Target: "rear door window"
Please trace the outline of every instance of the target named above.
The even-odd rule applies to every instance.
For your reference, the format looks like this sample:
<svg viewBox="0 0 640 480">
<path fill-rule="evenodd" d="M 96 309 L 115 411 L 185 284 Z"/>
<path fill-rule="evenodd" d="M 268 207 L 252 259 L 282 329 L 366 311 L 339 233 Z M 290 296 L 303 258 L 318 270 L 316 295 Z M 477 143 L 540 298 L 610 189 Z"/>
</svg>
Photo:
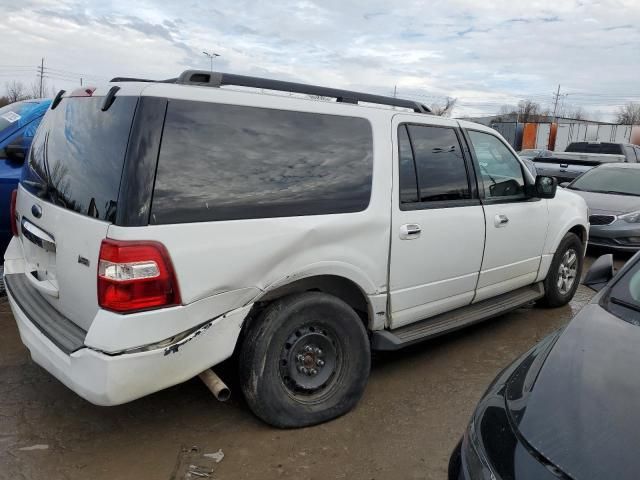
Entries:
<svg viewBox="0 0 640 480">
<path fill-rule="evenodd" d="M 169 101 L 160 153 L 150 218 L 151 224 L 159 224 L 357 212 L 366 209 L 370 201 L 373 163 L 373 141 L 370 123 L 363 118 L 185 101 Z"/>
<path fill-rule="evenodd" d="M 417 125 L 400 125 L 398 132 L 400 155 L 400 185 L 401 205 L 410 203 L 437 202 L 467 200 L 471 198 L 471 191 L 465 162 L 455 128 Z M 413 156 L 415 170 L 412 170 L 411 156 Z"/>
<path fill-rule="evenodd" d="M 44 200 L 91 217 L 114 222 L 119 190 L 128 139 L 138 97 L 118 96 L 107 111 L 101 111 L 103 97 L 64 98 L 55 109 L 47 112 L 35 136 L 21 183 L 29 191 Z"/>
<path fill-rule="evenodd" d="M 406 204 L 418 202 L 418 193 L 416 169 L 411 144 L 407 131 L 406 125 L 401 125 L 398 131 L 399 154 L 400 192 L 400 204 Z"/>
</svg>

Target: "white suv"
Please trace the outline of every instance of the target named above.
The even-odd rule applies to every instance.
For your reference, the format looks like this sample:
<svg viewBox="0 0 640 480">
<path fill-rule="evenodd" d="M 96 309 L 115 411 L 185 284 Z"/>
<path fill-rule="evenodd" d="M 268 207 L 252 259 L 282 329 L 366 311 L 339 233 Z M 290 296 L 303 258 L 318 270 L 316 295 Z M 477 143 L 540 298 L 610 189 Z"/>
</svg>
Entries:
<svg viewBox="0 0 640 480">
<path fill-rule="evenodd" d="M 369 376 L 371 350 L 391 350 L 456 329 L 537 300 L 553 307 L 568 303 L 577 288 L 588 231 L 587 208 L 581 197 L 557 188 L 549 176 L 534 179 L 505 141 L 493 130 L 477 124 L 432 116 L 426 107 L 410 101 L 299 84 L 189 70 L 176 79 L 160 82 L 118 78 L 105 87 L 58 94 L 37 132 L 13 206 L 16 232 L 5 254 L 5 278 L 9 299 L 23 341 L 35 361 L 80 395 L 99 406 L 121 404 L 194 377 L 237 353 L 240 383 L 250 408 L 269 424 L 284 427 L 311 425 L 342 415 L 358 403 Z M 302 98 L 302 94 L 336 98 L 334 102 Z"/>
</svg>

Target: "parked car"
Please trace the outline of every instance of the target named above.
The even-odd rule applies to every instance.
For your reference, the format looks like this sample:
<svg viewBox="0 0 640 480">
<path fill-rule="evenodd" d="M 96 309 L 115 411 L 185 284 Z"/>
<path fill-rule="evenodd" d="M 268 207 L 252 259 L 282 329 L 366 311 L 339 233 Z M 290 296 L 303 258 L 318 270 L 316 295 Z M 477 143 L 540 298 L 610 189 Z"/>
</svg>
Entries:
<svg viewBox="0 0 640 480">
<path fill-rule="evenodd" d="M 518 154 L 521 158 L 525 158 L 533 161 L 538 158 L 545 158 L 553 156 L 553 152 L 549 150 L 545 149 L 524 149 L 526 150 L 519 151 Z"/>
<path fill-rule="evenodd" d="M 0 248 L 3 252 L 7 247 L 12 235 L 11 224 L 9 212 L 12 192 L 16 189 L 20 178 L 25 156 L 29 148 L 34 135 L 40 122 L 51 102 L 48 98 L 38 100 L 27 100 L 13 103 L 4 107 L 0 108 Z"/>
<path fill-rule="evenodd" d="M 230 74 L 188 71 L 168 82 L 114 80 L 109 86 L 57 95 L 38 132 L 20 186 L 15 207 L 18 230 L 5 255 L 5 278 L 11 304 L 23 341 L 36 361 L 73 390 L 96 405 L 117 405 L 190 379 L 238 352 L 240 385 L 249 406 L 262 420 L 279 427 L 297 427 L 322 422 L 348 412 L 360 399 L 369 375 L 371 349 L 392 350 L 465 326 L 536 300 L 552 307 L 566 304 L 576 291 L 588 232 L 587 208 L 581 196 L 559 189 L 550 177 L 533 178 L 510 147 L 494 130 L 477 124 L 430 115 L 428 108 L 414 101 Z M 337 98 L 336 103 L 259 92 L 261 88 Z M 219 88 L 228 85 L 252 87 L 257 91 Z M 358 101 L 397 107 L 358 106 Z"/>
<path fill-rule="evenodd" d="M 635 163 L 640 161 L 640 147 L 631 144 L 621 143 L 595 142 L 574 142 L 569 144 L 564 152 L 553 152 L 553 156 L 535 159 L 537 171 L 542 175 L 554 176 L 560 182 L 570 181 L 594 167 L 604 163 Z"/>
<path fill-rule="evenodd" d="M 537 170 L 535 166 L 535 163 L 529 158 L 520 156 L 521 159 L 523 163 L 529 171 L 530 171 L 534 178 L 537 176 Z"/>
<path fill-rule="evenodd" d="M 605 247 L 620 251 L 635 251 L 640 249 L 640 164 L 617 163 L 601 165 L 587 172 L 572 182 L 562 185 L 584 198 L 590 210 L 590 224 L 589 245 Z"/>
<path fill-rule="evenodd" d="M 566 327 L 548 336 L 499 374 L 478 404 L 463 438 L 452 454 L 449 467 L 449 480 L 538 479 L 635 479 L 640 468 L 640 457 L 635 455 L 635 446 L 640 443 L 639 414 L 636 405 L 640 389 L 637 370 L 640 335 L 640 254 L 636 254 L 608 284 L 613 275 L 613 261 L 611 253 L 597 260 L 586 275 L 584 283 L 600 291 L 576 316 Z"/>
</svg>

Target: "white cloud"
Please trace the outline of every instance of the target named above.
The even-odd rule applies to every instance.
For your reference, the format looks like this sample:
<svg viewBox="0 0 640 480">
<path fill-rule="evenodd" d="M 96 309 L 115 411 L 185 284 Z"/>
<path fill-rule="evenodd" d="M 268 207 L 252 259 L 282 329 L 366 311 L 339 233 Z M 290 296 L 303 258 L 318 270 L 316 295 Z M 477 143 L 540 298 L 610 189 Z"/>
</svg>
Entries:
<svg viewBox="0 0 640 480">
<path fill-rule="evenodd" d="M 501 0 L 487 2 L 456 0 L 445 2 L 406 1 L 401 4 L 383 1 L 307 0 L 260 2 L 219 0 L 214 3 L 196 0 L 189 3 L 153 1 L 76 2 L 72 0 L 28 0 L 16 5 L 0 5 L 0 32 L 5 40 L 0 47 L 0 81 L 16 74 L 31 82 L 35 77 L 35 66 L 44 55 L 47 67 L 90 75 L 93 81 L 124 75 L 169 78 L 187 68 L 208 68 L 208 60 L 200 53 L 205 48 L 223 55 L 215 61 L 217 69 L 390 94 L 396 84 L 400 95 L 426 101 L 447 95 L 459 98 L 456 114 L 495 113 L 502 104 L 529 97 L 548 105 L 559 82 L 569 94 L 565 102 L 608 113 L 627 100 L 640 99 L 638 54 L 640 49 L 640 3 L 630 0 L 604 0 L 597 2 L 582 0 L 520 2 Z M 75 79 L 71 73 L 50 73 L 56 86 L 69 88 Z M 32 70 L 13 68 L 7 65 L 33 65 Z"/>
</svg>

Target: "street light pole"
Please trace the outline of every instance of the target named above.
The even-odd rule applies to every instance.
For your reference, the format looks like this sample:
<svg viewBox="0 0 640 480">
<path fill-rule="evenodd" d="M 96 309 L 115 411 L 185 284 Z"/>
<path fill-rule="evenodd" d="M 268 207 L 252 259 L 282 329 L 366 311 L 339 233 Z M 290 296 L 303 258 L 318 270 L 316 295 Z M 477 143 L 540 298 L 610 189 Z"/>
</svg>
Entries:
<svg viewBox="0 0 640 480">
<path fill-rule="evenodd" d="M 219 57 L 220 55 L 214 52 L 210 52 L 205 51 L 201 52 L 210 59 L 210 71 L 213 72 L 213 61 L 215 57 Z"/>
</svg>

